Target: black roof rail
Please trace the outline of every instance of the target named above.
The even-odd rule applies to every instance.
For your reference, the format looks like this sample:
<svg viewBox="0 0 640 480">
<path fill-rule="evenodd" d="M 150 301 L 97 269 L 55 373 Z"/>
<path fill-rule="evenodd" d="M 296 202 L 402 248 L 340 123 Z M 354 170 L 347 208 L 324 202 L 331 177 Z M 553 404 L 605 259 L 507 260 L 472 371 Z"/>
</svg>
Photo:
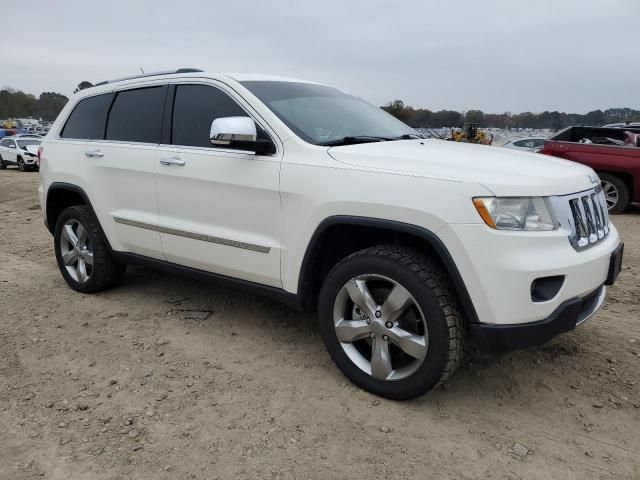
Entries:
<svg viewBox="0 0 640 480">
<path fill-rule="evenodd" d="M 163 71 L 125 77 L 116 79 L 98 82 L 93 86 L 99 86 L 122 81 L 148 77 L 155 76 L 173 74 L 192 73 L 196 73 L 203 72 L 203 70 L 195 68 L 181 68 L 174 71 Z"/>
</svg>

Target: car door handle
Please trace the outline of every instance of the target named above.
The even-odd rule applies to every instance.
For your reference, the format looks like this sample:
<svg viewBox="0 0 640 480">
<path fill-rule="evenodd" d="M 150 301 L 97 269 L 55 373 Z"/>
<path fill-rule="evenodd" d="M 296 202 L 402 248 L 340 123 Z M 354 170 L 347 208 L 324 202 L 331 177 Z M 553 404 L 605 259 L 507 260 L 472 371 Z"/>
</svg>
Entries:
<svg viewBox="0 0 640 480">
<path fill-rule="evenodd" d="M 166 158 L 161 158 L 159 162 L 163 165 L 169 166 L 173 165 L 178 166 L 184 166 L 186 162 L 178 157 L 170 157 Z"/>
<path fill-rule="evenodd" d="M 89 157 L 90 158 L 101 158 L 105 155 L 101 151 L 96 149 L 97 150 L 88 150 L 84 152 L 85 156 Z"/>
</svg>

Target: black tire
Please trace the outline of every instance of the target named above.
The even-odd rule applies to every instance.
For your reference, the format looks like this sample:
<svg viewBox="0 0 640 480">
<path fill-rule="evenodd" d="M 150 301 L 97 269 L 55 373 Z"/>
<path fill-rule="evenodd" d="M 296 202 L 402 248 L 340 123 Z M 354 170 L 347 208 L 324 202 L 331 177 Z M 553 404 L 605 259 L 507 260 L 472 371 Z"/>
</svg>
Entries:
<svg viewBox="0 0 640 480">
<path fill-rule="evenodd" d="M 95 293 L 109 288 L 115 285 L 123 275 L 125 267 L 115 262 L 108 249 L 104 235 L 97 219 L 89 207 L 85 206 L 73 206 L 65 209 L 60 215 L 56 223 L 54 234 L 54 247 L 58 265 L 63 277 L 70 287 L 77 291 L 85 293 Z M 73 278 L 64 263 L 62 250 L 63 236 L 63 228 L 68 221 L 75 221 L 83 227 L 87 234 L 93 254 L 93 265 L 88 279 L 83 282 Z"/>
<path fill-rule="evenodd" d="M 23 160 L 22 157 L 18 156 L 17 158 L 17 162 L 18 168 L 21 172 L 24 172 L 26 168 Z"/>
<path fill-rule="evenodd" d="M 0 170 L 4 170 L 8 167 L 7 166 L 3 159 L 1 155 L 0 156 Z"/>
<path fill-rule="evenodd" d="M 599 176 L 605 189 L 605 194 L 607 193 L 606 189 L 609 185 L 613 187 L 617 193 L 617 202 L 611 207 L 608 203 L 609 213 L 614 214 L 619 214 L 624 212 L 628 208 L 630 201 L 630 193 L 629 188 L 624 180 L 619 177 L 618 176 L 606 173 L 599 173 Z"/>
<path fill-rule="evenodd" d="M 355 253 L 342 260 L 328 274 L 321 289 L 318 308 L 321 334 L 328 352 L 342 373 L 360 387 L 379 396 L 396 400 L 406 400 L 422 395 L 446 380 L 463 361 L 467 332 L 465 319 L 458 305 L 457 295 L 445 271 L 433 260 L 413 249 L 396 246 L 376 246 Z M 358 367 L 348 356 L 337 337 L 334 321 L 334 304 L 346 282 L 358 276 L 369 274 L 384 276 L 403 286 L 410 293 L 422 312 L 428 329 L 428 348 L 424 360 L 410 376 L 396 380 L 383 380 L 375 378 Z"/>
</svg>

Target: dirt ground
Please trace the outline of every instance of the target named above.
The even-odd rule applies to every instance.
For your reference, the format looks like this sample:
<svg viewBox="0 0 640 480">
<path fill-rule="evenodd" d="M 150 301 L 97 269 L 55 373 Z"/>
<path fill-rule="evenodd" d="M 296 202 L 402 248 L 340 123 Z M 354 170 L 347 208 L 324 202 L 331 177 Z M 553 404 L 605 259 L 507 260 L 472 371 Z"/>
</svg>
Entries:
<svg viewBox="0 0 640 480">
<path fill-rule="evenodd" d="M 0 479 L 73 479 L 382 478 L 492 479 L 499 478 L 623 479 L 640 477 L 640 207 L 614 219 L 626 242 L 626 263 L 617 285 L 609 290 L 607 307 L 586 324 L 544 346 L 465 366 L 443 387 L 417 400 L 401 403 L 379 399 L 349 384 L 333 365 L 321 342 L 314 316 L 300 314 L 271 301 L 216 286 L 142 268 L 130 268 L 121 287 L 92 297 L 68 289 L 57 269 L 50 236 L 42 222 L 36 196 L 38 173 L 0 172 Z M 198 321 L 190 310 L 208 310 L 212 314 Z"/>
</svg>

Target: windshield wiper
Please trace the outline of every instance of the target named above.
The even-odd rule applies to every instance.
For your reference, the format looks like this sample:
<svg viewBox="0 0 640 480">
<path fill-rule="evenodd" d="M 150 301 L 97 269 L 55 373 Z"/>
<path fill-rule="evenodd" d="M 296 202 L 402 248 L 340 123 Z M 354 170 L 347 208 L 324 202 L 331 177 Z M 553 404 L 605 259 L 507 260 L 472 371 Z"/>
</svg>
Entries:
<svg viewBox="0 0 640 480">
<path fill-rule="evenodd" d="M 403 135 L 389 139 L 392 140 L 400 140 L 419 139 L 424 139 L 425 137 L 421 135 L 415 134 L 403 134 Z"/>
<path fill-rule="evenodd" d="M 365 143 L 378 142 L 392 140 L 386 137 L 372 136 L 347 136 L 340 139 L 320 143 L 319 145 L 324 146 L 339 146 L 356 144 Z"/>
</svg>

